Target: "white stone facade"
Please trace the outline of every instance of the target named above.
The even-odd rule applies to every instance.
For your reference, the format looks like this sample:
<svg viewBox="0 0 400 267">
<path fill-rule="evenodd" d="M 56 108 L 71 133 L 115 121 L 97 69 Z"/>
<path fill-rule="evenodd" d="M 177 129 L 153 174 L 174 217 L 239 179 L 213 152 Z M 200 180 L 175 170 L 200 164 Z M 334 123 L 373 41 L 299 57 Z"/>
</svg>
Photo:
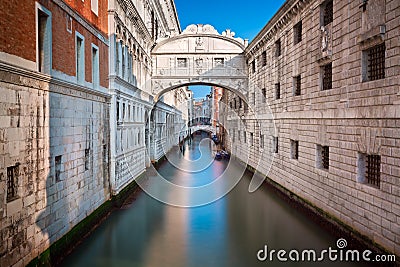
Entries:
<svg viewBox="0 0 400 267">
<path fill-rule="evenodd" d="M 151 91 L 151 67 L 152 63 L 150 55 L 151 49 L 157 39 L 172 34 L 178 34 L 181 30 L 175 14 L 167 10 L 175 10 L 173 2 L 167 1 L 134 1 L 112 0 L 109 4 L 110 48 L 110 92 L 112 97 L 111 102 L 110 127 L 111 133 L 111 182 L 113 194 L 117 194 L 143 172 L 150 162 L 159 160 L 172 146 L 177 144 L 169 134 L 175 133 L 175 124 L 169 123 L 165 120 L 158 121 L 162 118 L 178 116 L 179 111 L 172 107 L 175 103 L 172 99 L 169 104 L 161 103 L 155 105 L 154 98 Z M 167 92 L 164 96 L 165 98 L 174 97 L 173 92 Z M 153 112 L 161 116 L 154 116 L 156 121 L 151 120 Z M 135 13 L 135 18 L 129 15 Z"/>
<path fill-rule="evenodd" d="M 225 103 L 233 109 L 225 118 L 229 134 L 228 145 L 236 156 L 258 169 L 274 181 L 393 253 L 400 255 L 400 102 L 399 30 L 400 24 L 398 15 L 400 8 L 400 1 L 368 0 L 365 4 L 365 11 L 358 1 L 343 1 L 333 0 L 333 20 L 323 19 L 330 1 L 314 0 L 301 1 L 288 0 L 246 49 L 246 57 L 249 63 L 249 90 L 246 103 L 239 107 L 237 96 L 229 93 Z M 375 78 L 368 64 L 380 64 L 368 58 L 372 48 L 381 47 L 384 43 L 384 71 Z M 380 173 L 380 184 L 369 184 L 366 178 L 366 157 L 380 159 L 376 172 Z M 328 151 L 327 168 L 322 167 L 322 147 Z M 238 121 L 229 118 L 235 113 L 244 123 L 243 128 Z M 296 92 L 296 85 L 300 79 L 300 91 Z M 273 165 L 269 172 L 269 163 L 273 158 Z M 325 71 L 332 71 L 331 75 L 325 75 Z M 301 28 L 299 38 L 299 24 Z"/>
</svg>

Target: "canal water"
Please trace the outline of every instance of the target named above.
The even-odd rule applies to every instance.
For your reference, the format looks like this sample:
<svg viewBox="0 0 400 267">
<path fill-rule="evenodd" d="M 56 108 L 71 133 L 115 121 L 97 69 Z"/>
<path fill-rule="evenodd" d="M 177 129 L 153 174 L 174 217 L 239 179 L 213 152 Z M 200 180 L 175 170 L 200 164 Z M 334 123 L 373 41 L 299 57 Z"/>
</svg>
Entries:
<svg viewBox="0 0 400 267">
<path fill-rule="evenodd" d="M 329 233 L 303 213 L 294 208 L 271 188 L 264 186 L 253 193 L 247 192 L 251 177 L 250 173 L 245 173 L 237 185 L 225 196 L 210 204 L 193 208 L 176 207 L 159 202 L 145 193 L 140 193 L 135 201 L 127 207 L 114 212 L 62 262 L 62 266 L 126 266 L 163 267 L 252 266 L 362 266 L 358 263 L 338 261 L 334 262 L 328 261 L 314 263 L 290 261 L 288 254 L 291 250 L 298 249 L 300 260 L 303 249 L 314 249 L 318 258 L 323 249 L 338 249 L 336 243 L 338 238 Z M 196 135 L 191 143 L 187 142 L 183 154 L 178 148 L 169 154 L 169 161 L 165 161 L 158 167 L 158 171 L 171 182 L 182 185 L 205 185 L 218 178 L 228 165 L 228 160 L 213 161 L 211 141 L 204 135 Z M 280 262 L 275 252 L 272 260 L 259 261 L 256 254 L 263 258 L 266 246 L 267 251 L 285 249 L 288 262 Z M 202 166 L 200 171 L 180 173 L 179 164 L 193 165 L 193 169 Z M 241 170 L 239 163 L 232 158 L 229 164 Z M 147 186 L 153 186 L 150 179 Z M 297 257 L 293 251 L 292 257 Z M 328 259 L 327 253 L 324 258 Z"/>
</svg>

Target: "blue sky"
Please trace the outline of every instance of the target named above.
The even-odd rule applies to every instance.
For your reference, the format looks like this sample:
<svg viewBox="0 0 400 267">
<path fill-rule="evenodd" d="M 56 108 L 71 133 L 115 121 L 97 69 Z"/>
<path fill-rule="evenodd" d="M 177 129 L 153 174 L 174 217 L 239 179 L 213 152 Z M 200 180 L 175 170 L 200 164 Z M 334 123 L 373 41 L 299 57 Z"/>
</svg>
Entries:
<svg viewBox="0 0 400 267">
<path fill-rule="evenodd" d="M 236 33 L 235 37 L 240 37 L 251 41 L 279 9 L 286 0 L 250 0 L 246 1 L 240 0 L 204 0 L 200 1 L 188 0 L 175 0 L 175 3 L 182 30 L 191 24 L 212 24 L 221 34 L 224 30 L 229 29 Z M 198 86 L 189 88 L 194 91 L 194 97 L 203 97 L 210 92 L 209 86 Z"/>
</svg>

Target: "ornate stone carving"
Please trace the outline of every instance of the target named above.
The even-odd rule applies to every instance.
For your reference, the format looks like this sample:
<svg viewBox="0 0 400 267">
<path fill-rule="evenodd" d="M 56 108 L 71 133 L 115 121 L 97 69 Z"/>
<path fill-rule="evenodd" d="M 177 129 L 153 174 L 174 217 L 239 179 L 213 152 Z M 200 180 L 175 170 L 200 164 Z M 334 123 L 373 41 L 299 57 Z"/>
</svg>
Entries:
<svg viewBox="0 0 400 267">
<path fill-rule="evenodd" d="M 322 26 L 321 29 L 321 49 L 323 52 L 327 51 L 328 48 L 329 36 L 328 28 L 324 26 Z"/>
</svg>

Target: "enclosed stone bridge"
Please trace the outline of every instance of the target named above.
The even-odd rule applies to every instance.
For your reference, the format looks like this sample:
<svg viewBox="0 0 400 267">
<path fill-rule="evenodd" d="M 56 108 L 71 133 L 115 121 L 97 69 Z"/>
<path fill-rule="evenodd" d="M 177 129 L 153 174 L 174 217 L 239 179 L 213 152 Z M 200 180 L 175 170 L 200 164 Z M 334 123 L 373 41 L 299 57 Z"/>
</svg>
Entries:
<svg viewBox="0 0 400 267">
<path fill-rule="evenodd" d="M 220 34 L 210 25 L 190 25 L 180 34 L 176 36 L 159 40 L 157 44 L 152 51 L 152 55 L 153 67 L 151 80 L 152 92 L 155 96 L 156 102 L 163 93 L 183 86 L 200 84 L 205 85 L 218 86 L 235 92 L 244 99 L 246 99 L 247 93 L 248 78 L 247 73 L 247 66 L 244 54 L 244 50 L 248 42 L 240 38 L 235 38 L 233 32 L 227 30 Z"/>
<path fill-rule="evenodd" d="M 191 128 L 191 132 L 193 133 L 197 131 L 204 131 L 210 133 L 214 135 L 216 134 L 216 128 L 210 125 L 195 125 L 197 126 L 192 126 Z"/>
</svg>

